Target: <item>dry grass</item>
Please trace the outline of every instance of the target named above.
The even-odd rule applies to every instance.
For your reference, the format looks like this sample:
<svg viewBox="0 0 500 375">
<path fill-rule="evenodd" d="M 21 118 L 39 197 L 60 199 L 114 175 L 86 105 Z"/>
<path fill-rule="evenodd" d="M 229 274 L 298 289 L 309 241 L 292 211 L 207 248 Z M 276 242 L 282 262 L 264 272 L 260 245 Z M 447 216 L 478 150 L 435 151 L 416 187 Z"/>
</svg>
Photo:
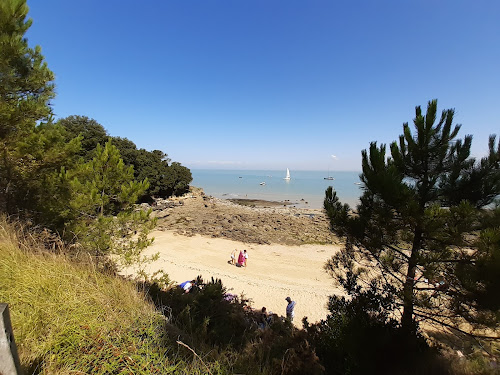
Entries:
<svg viewBox="0 0 500 375">
<path fill-rule="evenodd" d="M 22 366 L 27 373 L 124 373 L 203 373 L 201 365 L 193 362 L 186 363 L 181 355 L 176 344 L 171 342 L 165 334 L 165 320 L 135 287 L 132 282 L 99 272 L 90 264 L 75 263 L 63 255 L 55 255 L 44 250 L 33 236 L 27 236 L 25 231 L 17 229 L 4 218 L 0 218 L 0 301 L 8 303 L 15 337 Z M 216 363 L 211 365 L 216 369 L 220 366 Z"/>
</svg>

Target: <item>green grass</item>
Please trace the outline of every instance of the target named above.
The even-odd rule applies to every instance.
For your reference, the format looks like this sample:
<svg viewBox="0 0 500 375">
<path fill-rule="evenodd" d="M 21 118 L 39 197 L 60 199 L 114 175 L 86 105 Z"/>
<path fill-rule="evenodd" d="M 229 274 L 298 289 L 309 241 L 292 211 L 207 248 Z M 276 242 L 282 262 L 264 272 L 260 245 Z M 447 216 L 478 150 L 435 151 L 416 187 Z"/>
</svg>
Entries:
<svg viewBox="0 0 500 375">
<path fill-rule="evenodd" d="M 22 366 L 27 373 L 67 374 L 71 373 L 114 374 L 187 374 L 206 373 L 206 367 L 200 360 L 168 338 L 165 332 L 166 321 L 135 287 L 133 283 L 114 276 L 99 272 L 90 264 L 76 263 L 61 255 L 55 255 L 43 250 L 33 241 L 29 244 L 22 238 L 22 231 L 17 231 L 4 219 L 0 219 L 0 301 L 8 303 L 15 337 Z M 218 362 L 206 364 L 212 374 L 227 373 Z"/>
</svg>

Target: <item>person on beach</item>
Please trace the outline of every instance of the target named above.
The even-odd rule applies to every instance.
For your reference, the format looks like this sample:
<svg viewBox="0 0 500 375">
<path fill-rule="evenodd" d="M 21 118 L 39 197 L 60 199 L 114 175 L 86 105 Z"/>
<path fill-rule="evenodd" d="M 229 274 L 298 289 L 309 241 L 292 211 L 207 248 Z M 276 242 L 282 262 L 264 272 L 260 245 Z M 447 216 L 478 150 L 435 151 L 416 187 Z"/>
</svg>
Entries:
<svg viewBox="0 0 500 375">
<path fill-rule="evenodd" d="M 266 307 L 262 307 L 261 311 L 258 318 L 258 322 L 259 328 L 263 330 L 268 327 L 271 323 L 271 322 L 272 317 L 271 316 L 267 311 Z"/>
<path fill-rule="evenodd" d="M 180 284 L 179 287 L 184 290 L 184 293 L 189 293 L 194 285 L 195 285 L 196 281 L 197 280 L 192 280 L 190 281 L 186 281 Z"/>
<path fill-rule="evenodd" d="M 296 303 L 295 301 L 292 301 L 290 297 L 286 297 L 286 302 L 287 300 L 288 304 L 286 308 L 286 319 L 291 322 L 293 321 L 294 315 L 294 310 Z"/>
<path fill-rule="evenodd" d="M 241 252 L 241 250 L 238 259 L 238 261 L 236 265 L 238 267 L 245 267 L 247 266 L 248 254 L 246 250 L 246 249 Z"/>
<path fill-rule="evenodd" d="M 231 254 L 230 258 L 231 259 L 227 262 L 233 265 L 236 263 L 236 250 L 237 249 L 233 250 Z"/>
</svg>

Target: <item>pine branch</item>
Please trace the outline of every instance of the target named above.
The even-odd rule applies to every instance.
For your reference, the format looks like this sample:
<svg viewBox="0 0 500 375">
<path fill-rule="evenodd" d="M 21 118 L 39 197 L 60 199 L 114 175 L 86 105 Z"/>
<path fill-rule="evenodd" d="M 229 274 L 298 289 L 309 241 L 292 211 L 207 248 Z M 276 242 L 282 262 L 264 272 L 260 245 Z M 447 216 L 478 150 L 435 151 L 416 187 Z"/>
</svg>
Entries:
<svg viewBox="0 0 500 375">
<path fill-rule="evenodd" d="M 391 276 L 402 284 L 405 283 L 399 278 L 400 277 L 396 275 L 386 266 L 385 266 L 378 256 L 367 250 L 365 250 L 368 254 L 376 260 L 379 267 L 391 275 Z"/>
<path fill-rule="evenodd" d="M 402 257 L 408 261 L 411 258 L 406 254 L 405 254 L 400 250 L 395 247 L 396 246 L 390 245 L 385 245 L 389 248 L 402 256 L 404 256 Z"/>
<path fill-rule="evenodd" d="M 474 334 L 463 330 L 453 325 L 443 322 L 428 315 L 423 314 L 419 313 L 415 313 L 415 316 L 419 316 L 427 320 L 433 321 L 439 325 L 444 326 L 451 329 L 456 331 L 473 338 L 475 339 L 480 338 L 486 340 L 496 341 L 500 340 L 500 336 L 491 336 Z"/>
</svg>

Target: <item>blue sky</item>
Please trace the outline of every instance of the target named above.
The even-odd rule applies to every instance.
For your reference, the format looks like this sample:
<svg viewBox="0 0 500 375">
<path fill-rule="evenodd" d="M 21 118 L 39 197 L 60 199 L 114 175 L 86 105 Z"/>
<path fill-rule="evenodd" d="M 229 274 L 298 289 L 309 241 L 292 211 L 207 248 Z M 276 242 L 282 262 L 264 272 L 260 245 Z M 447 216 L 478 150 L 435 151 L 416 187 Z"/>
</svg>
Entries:
<svg viewBox="0 0 500 375">
<path fill-rule="evenodd" d="M 33 25 L 27 36 L 31 46 L 40 45 L 49 66 L 56 75 L 57 98 L 52 102 L 56 118 L 79 115 L 91 117 L 103 125 L 111 135 L 129 138 L 142 148 L 163 150 L 172 159 L 190 168 L 360 170 L 360 150 L 367 148 L 370 142 L 389 143 L 401 135 L 403 122 L 412 122 L 415 105 L 426 107 L 428 100 L 437 98 L 439 110 L 456 108 L 455 122 L 463 125 L 460 135 L 474 134 L 473 153 L 478 157 L 484 155 L 489 134 L 500 133 L 500 1 L 421 0 L 333 1 L 214 0 L 192 1 L 155 0 L 146 2 L 126 0 L 28 0 Z"/>
</svg>

